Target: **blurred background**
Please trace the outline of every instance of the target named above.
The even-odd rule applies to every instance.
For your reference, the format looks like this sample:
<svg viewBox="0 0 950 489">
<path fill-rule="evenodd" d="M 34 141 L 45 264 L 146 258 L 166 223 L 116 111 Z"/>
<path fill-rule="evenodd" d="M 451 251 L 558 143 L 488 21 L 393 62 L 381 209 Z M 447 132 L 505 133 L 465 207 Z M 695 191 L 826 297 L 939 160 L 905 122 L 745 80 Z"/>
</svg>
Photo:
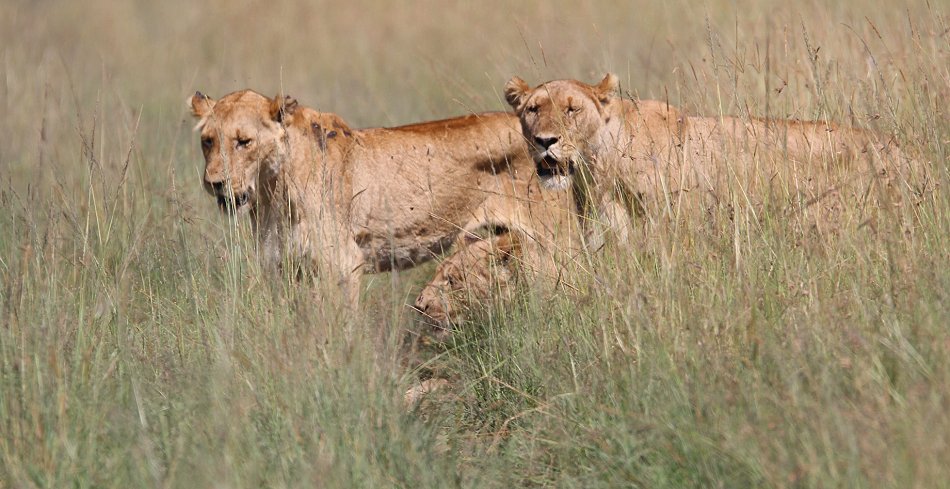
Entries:
<svg viewBox="0 0 950 489">
<path fill-rule="evenodd" d="M 507 109 L 500 91 L 505 81 L 516 74 L 533 84 L 564 77 L 596 82 L 607 70 L 619 74 L 627 91 L 645 98 L 663 98 L 697 111 L 764 115 L 850 119 L 869 125 L 886 110 L 912 110 L 908 102 L 886 107 L 885 89 L 894 98 L 910 85 L 928 83 L 932 91 L 947 79 L 915 80 L 908 76 L 922 69 L 939 76 L 946 61 L 946 33 L 938 32 L 949 9 L 944 2 L 837 1 L 637 2 L 494 2 L 344 2 L 300 1 L 121 2 L 85 1 L 4 2 L 0 9 L 3 81 L 0 85 L 5 140 L 0 149 L 0 157 L 17 180 L 38 178 L 75 160 L 75 139 L 99 124 L 103 144 L 125 146 L 137 134 L 134 172 L 165 173 L 172 167 L 187 174 L 190 188 L 202 162 L 187 125 L 183 100 L 197 89 L 216 97 L 247 87 L 271 95 L 282 89 L 310 106 L 339 113 L 357 127 L 388 126 L 479 111 Z"/>
<path fill-rule="evenodd" d="M 0 4 L 0 470 L 1 487 L 944 487 L 950 479 L 950 345 L 948 151 L 950 144 L 950 4 L 945 0 L 478 1 L 224 1 L 3 0 Z M 352 318 L 317 300 L 307 287 L 264 275 L 255 263 L 245 224 L 223 216 L 200 186 L 204 163 L 185 98 L 199 90 L 216 98 L 240 88 L 292 94 L 302 103 L 339 114 L 356 127 L 390 126 L 489 110 L 508 110 L 500 92 L 513 74 L 533 84 L 564 77 L 596 82 L 608 71 L 617 73 L 627 94 L 670 101 L 696 113 L 828 119 L 883 131 L 923 162 L 939 187 L 933 194 L 906 187 L 909 221 L 885 211 L 881 220 L 817 234 L 787 225 L 787 215 L 736 213 L 727 205 L 707 224 L 667 228 L 643 247 L 595 257 L 576 289 L 553 296 L 527 291 L 511 305 L 493 307 L 462 327 L 447 346 L 406 350 L 403 341 L 418 319 L 407 307 L 434 267 L 367 277 L 366 310 Z M 430 376 L 450 380 L 448 392 L 409 410 L 402 402 L 407 388 Z"/>
</svg>

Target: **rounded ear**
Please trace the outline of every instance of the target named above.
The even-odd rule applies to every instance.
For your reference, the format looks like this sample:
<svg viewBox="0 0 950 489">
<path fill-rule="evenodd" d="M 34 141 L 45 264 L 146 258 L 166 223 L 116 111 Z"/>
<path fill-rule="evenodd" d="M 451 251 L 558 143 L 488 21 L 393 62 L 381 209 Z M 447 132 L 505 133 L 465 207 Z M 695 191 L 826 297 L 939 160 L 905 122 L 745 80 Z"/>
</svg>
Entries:
<svg viewBox="0 0 950 489">
<path fill-rule="evenodd" d="M 601 82 L 597 85 L 593 87 L 595 93 L 599 101 L 603 104 L 607 103 L 613 98 L 619 94 L 620 89 L 618 76 L 612 73 L 607 73 Z"/>
<path fill-rule="evenodd" d="M 348 125 L 339 115 L 335 114 L 327 114 L 331 122 L 330 127 L 333 129 L 329 132 L 333 132 L 337 133 L 332 135 L 328 134 L 328 137 L 334 137 L 340 133 L 342 133 L 344 137 L 349 137 L 352 133 L 351 129 Z"/>
<path fill-rule="evenodd" d="M 506 262 L 516 255 L 520 253 L 521 249 L 521 240 L 515 232 L 505 232 L 505 233 L 498 235 L 494 244 L 496 248 L 500 253 L 500 259 L 502 262 Z"/>
<path fill-rule="evenodd" d="M 195 94 L 190 97 L 186 100 L 186 105 L 191 108 L 193 116 L 197 118 L 205 117 L 213 108 L 216 102 L 210 97 L 201 93 L 200 91 L 196 91 Z"/>
<path fill-rule="evenodd" d="M 461 234 L 461 244 L 468 246 L 478 242 L 482 241 L 484 238 L 472 232 L 465 231 L 463 230 Z"/>
<path fill-rule="evenodd" d="M 517 111 L 521 106 L 531 89 L 529 85 L 524 80 L 519 77 L 515 76 L 507 82 L 504 89 L 506 101 L 510 104 L 509 105 Z"/>
<path fill-rule="evenodd" d="M 298 106 L 296 99 L 288 95 L 282 96 L 279 94 L 271 101 L 270 112 L 271 119 L 279 123 L 283 123 L 288 118 L 294 114 Z"/>
</svg>

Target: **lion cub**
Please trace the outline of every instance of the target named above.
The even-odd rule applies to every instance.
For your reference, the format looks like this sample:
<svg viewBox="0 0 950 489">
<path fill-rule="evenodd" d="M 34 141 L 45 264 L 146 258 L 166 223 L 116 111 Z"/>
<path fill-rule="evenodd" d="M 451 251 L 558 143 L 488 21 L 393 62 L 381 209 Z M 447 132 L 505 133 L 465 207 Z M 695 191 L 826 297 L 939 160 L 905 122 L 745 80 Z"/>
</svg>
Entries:
<svg viewBox="0 0 950 489">
<path fill-rule="evenodd" d="M 522 275 L 522 251 L 521 240 L 516 233 L 504 228 L 496 228 L 486 238 L 470 233 L 461 238 L 454 252 L 438 265 L 434 277 L 424 286 L 413 306 L 427 321 L 436 340 L 443 340 L 450 334 L 452 326 L 473 308 L 499 298 L 507 299 Z"/>
</svg>

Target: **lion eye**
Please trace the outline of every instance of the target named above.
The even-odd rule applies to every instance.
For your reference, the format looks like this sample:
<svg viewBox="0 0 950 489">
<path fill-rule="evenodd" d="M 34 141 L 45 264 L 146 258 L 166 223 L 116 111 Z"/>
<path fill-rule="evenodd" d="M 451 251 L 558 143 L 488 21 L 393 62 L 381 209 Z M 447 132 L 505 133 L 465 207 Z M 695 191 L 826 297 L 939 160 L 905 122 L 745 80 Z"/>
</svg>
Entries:
<svg viewBox="0 0 950 489">
<path fill-rule="evenodd" d="M 213 139 L 209 137 L 206 137 L 201 139 L 201 144 L 204 149 L 211 149 L 213 145 Z"/>
<path fill-rule="evenodd" d="M 526 111 L 533 114 L 538 112 L 539 110 L 539 106 L 537 105 L 532 105 L 528 107 L 527 107 Z"/>
<path fill-rule="evenodd" d="M 243 138 L 239 137 L 236 139 L 236 143 L 239 148 L 245 148 L 249 146 L 251 144 L 252 140 L 248 138 Z"/>
<path fill-rule="evenodd" d="M 577 113 L 580 112 L 581 109 L 578 107 L 568 107 L 566 112 L 569 116 Z"/>
</svg>

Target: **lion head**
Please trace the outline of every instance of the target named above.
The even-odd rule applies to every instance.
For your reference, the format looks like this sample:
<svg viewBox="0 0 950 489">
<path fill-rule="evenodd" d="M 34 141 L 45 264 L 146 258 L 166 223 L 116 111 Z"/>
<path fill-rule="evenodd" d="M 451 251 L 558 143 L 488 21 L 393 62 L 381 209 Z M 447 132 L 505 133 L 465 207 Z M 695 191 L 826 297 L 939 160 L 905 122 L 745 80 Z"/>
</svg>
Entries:
<svg viewBox="0 0 950 489">
<path fill-rule="evenodd" d="M 611 117 L 610 105 L 619 100 L 619 81 L 615 74 L 607 74 L 598 85 L 589 85 L 573 80 L 560 80 L 547 82 L 533 89 L 521 78 L 515 77 L 508 81 L 505 87 L 506 100 L 513 107 L 521 122 L 524 134 L 529 143 L 539 176 L 547 187 L 563 188 L 567 184 L 577 165 L 587 160 L 596 153 L 601 139 L 601 132 Z"/>
<path fill-rule="evenodd" d="M 495 235 L 485 238 L 466 236 L 456 251 L 439 265 L 433 278 L 422 290 L 415 303 L 414 307 L 434 329 L 433 335 L 438 339 L 444 339 L 450 331 L 451 325 L 458 322 L 465 312 L 477 304 L 487 302 L 495 291 L 508 289 L 518 279 L 513 257 L 520 252 L 520 241 L 512 232 L 502 229 Z"/>
<path fill-rule="evenodd" d="M 342 158 L 342 153 L 345 149 L 345 144 L 333 144 L 334 142 L 348 138 L 352 136 L 352 129 L 339 115 L 328 112 L 321 112 L 308 107 L 300 106 L 292 115 L 286 116 L 285 125 L 292 131 L 296 131 L 314 144 L 317 151 L 316 159 L 336 158 Z"/>
<path fill-rule="evenodd" d="M 276 173 L 289 151 L 283 119 L 295 110 L 297 103 L 293 98 L 279 96 L 272 99 L 249 90 L 243 90 L 226 95 L 217 101 L 199 92 L 189 98 L 187 103 L 198 120 L 195 130 L 200 132 L 201 145 L 206 163 L 203 180 L 205 189 L 216 198 L 221 209 L 233 213 L 243 212 L 253 207 L 257 196 L 258 180 L 262 172 Z"/>
</svg>

